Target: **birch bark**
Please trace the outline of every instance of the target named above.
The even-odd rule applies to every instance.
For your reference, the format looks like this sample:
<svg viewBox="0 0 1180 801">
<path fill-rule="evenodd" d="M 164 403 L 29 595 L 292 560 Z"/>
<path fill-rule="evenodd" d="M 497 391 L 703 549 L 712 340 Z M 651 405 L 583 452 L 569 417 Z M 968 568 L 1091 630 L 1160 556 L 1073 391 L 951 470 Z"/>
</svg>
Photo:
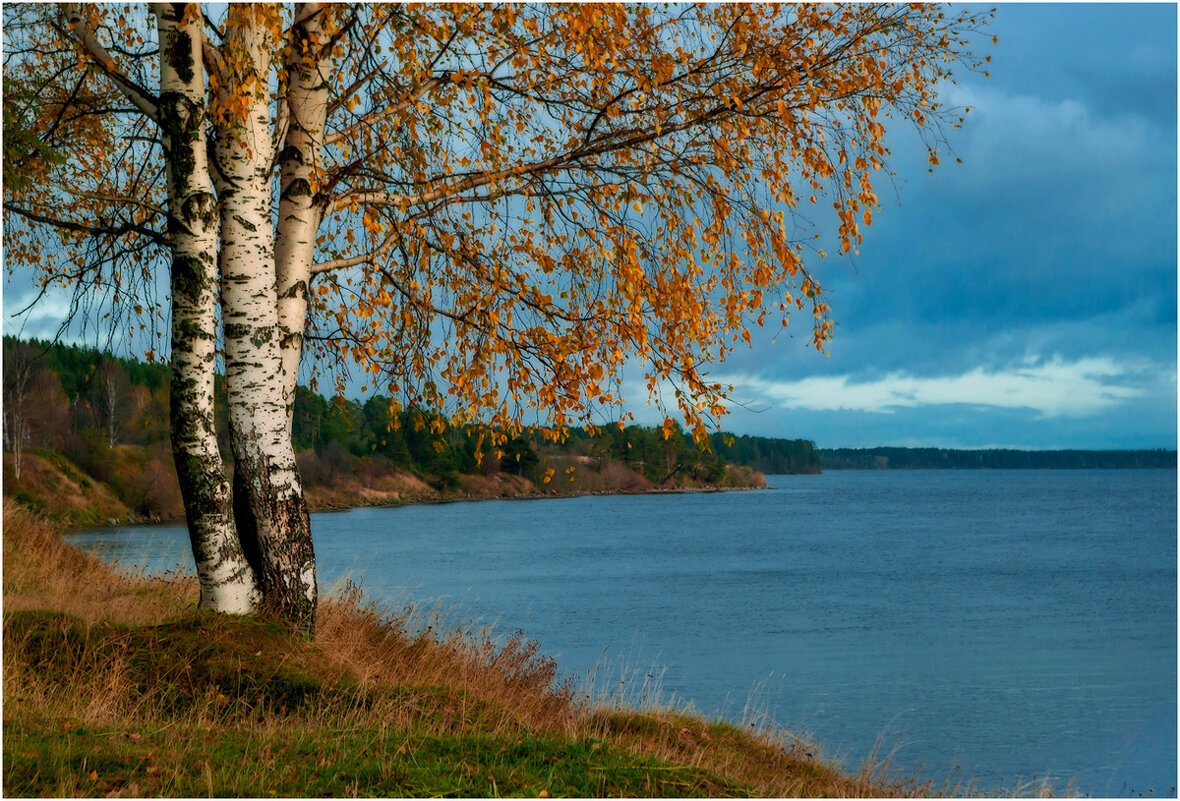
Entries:
<svg viewBox="0 0 1180 801">
<path fill-rule="evenodd" d="M 235 463 L 234 512 L 245 553 L 255 570 L 263 594 L 262 606 L 311 633 L 318 599 L 310 523 L 297 468 L 280 378 L 282 366 L 279 342 L 271 188 L 272 147 L 267 92 L 272 42 L 263 7 L 244 5 L 230 7 L 226 44 L 233 96 L 221 98 L 229 119 L 218 128 L 215 150 L 220 174 L 221 284 L 230 431 Z"/>
<path fill-rule="evenodd" d="M 230 494 L 215 433 L 214 392 L 216 329 L 218 222 L 204 140 L 206 114 L 205 77 L 199 53 L 201 37 L 201 14 L 185 11 L 185 4 L 154 4 L 161 56 L 159 118 L 168 171 L 168 228 L 172 249 L 171 282 L 172 312 L 170 414 L 172 444 L 201 591 L 200 606 L 218 611 L 243 614 L 253 612 L 260 598 L 253 571 L 246 560 L 235 529 Z"/>
<path fill-rule="evenodd" d="M 296 6 L 289 60 L 287 103 L 288 125 L 279 159 L 280 173 L 280 191 L 276 249 L 276 269 L 278 300 L 278 316 L 282 369 L 283 401 L 287 410 L 289 435 L 306 319 L 311 265 L 314 257 L 315 240 L 323 209 L 315 193 L 323 174 L 323 142 L 328 104 L 328 54 L 325 46 L 324 19 L 328 6 L 318 3 L 301 3 Z"/>
</svg>

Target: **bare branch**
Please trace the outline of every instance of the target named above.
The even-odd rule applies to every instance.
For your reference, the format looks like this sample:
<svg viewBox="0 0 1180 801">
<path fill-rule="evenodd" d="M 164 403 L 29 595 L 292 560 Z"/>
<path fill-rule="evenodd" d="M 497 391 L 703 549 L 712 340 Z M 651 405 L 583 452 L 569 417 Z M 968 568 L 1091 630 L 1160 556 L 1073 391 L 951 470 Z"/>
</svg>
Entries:
<svg viewBox="0 0 1180 801">
<path fill-rule="evenodd" d="M 326 147 L 352 138 L 357 132 L 373 125 L 410 107 L 428 92 L 443 83 L 446 78 L 435 77 L 426 81 L 411 94 L 408 99 L 371 114 L 340 130 L 326 137 L 324 141 Z"/>
<path fill-rule="evenodd" d="M 153 204 L 135 197 L 101 194 L 92 192 L 67 190 L 79 197 L 94 200 L 119 204 L 133 205 L 150 211 L 166 218 L 168 213 L 162 208 Z"/>
<path fill-rule="evenodd" d="M 336 259 L 311 265 L 310 274 L 315 275 L 368 263 L 374 263 L 379 258 L 387 253 L 397 242 L 401 237 L 400 231 L 395 230 L 389 234 L 377 248 L 364 254 L 353 257 Z"/>
<path fill-rule="evenodd" d="M 167 247 L 169 243 L 166 235 L 158 231 L 135 224 L 125 223 L 116 227 L 104 225 L 88 225 L 72 221 L 53 218 L 21 207 L 6 201 L 2 204 L 4 209 L 34 221 L 42 223 L 61 229 L 91 235 L 101 235 L 117 237 L 130 233 L 137 233 L 150 239 L 157 244 Z"/>
<path fill-rule="evenodd" d="M 330 115 L 340 107 L 366 83 L 374 77 L 383 69 L 387 66 L 387 61 L 383 60 L 368 72 L 358 78 L 340 94 L 338 98 L 330 103 L 328 107 L 328 115 Z"/>
<path fill-rule="evenodd" d="M 697 125 L 716 115 L 717 108 L 701 117 L 659 129 L 640 129 L 626 132 L 620 137 L 617 133 L 609 137 L 615 141 L 603 141 L 534 163 L 497 171 L 465 176 L 450 184 L 425 192 L 413 195 L 403 195 L 380 191 L 354 191 L 340 196 L 333 202 L 333 209 L 338 210 L 356 205 L 378 205 L 408 207 L 450 198 L 462 192 L 487 185 L 509 177 L 523 177 L 556 168 L 568 168 L 587 158 L 638 146 L 658 137 L 670 135 Z"/>
<path fill-rule="evenodd" d="M 62 9 L 64 19 L 88 55 L 115 84 L 124 95 L 146 116 L 158 123 L 158 100 L 152 93 L 135 83 L 116 63 L 100 42 L 77 4 L 67 2 Z"/>
</svg>

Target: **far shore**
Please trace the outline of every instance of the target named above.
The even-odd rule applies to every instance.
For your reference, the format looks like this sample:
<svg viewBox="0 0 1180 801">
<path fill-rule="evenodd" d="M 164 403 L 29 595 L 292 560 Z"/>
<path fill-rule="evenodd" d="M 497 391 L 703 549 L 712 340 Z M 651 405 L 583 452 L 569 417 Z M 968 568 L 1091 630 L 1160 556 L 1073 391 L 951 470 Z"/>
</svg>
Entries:
<svg viewBox="0 0 1180 801">
<path fill-rule="evenodd" d="M 363 476 L 343 474 L 326 481 L 304 485 L 305 497 L 311 512 L 331 512 L 360 508 L 500 500 L 530 500 L 610 495 L 668 494 L 766 488 L 765 476 L 747 467 L 728 465 L 720 482 L 707 483 L 682 474 L 666 478 L 663 483 L 654 483 L 635 471 L 614 463 L 596 470 L 589 460 L 572 461 L 571 465 L 556 464 L 570 472 L 550 473 L 551 481 L 535 481 L 525 476 L 502 472 L 452 475 L 448 480 L 399 469 Z M 185 520 L 177 487 L 170 486 L 166 475 L 144 473 L 137 478 L 154 494 L 156 513 L 147 514 L 130 503 L 111 486 L 86 472 L 59 453 L 24 453 L 19 479 L 15 474 L 12 454 L 4 454 L 4 494 L 71 531 L 90 530 L 111 526 L 176 524 Z"/>
<path fill-rule="evenodd" d="M 500 495 L 458 495 L 450 497 L 424 498 L 367 503 L 363 502 L 342 505 L 309 503 L 309 511 L 313 513 L 340 513 L 365 508 L 388 509 L 419 505 L 439 505 L 459 503 L 477 503 L 491 501 L 524 501 L 561 500 L 594 496 L 688 494 L 765 490 L 770 488 L 767 483 L 759 485 L 743 486 L 714 486 L 604 490 L 582 490 L 563 493 Z M 120 526 L 163 526 L 174 525 L 184 522 L 183 515 L 164 519 L 151 520 L 139 519 L 132 517 L 90 525 L 72 526 L 66 529 L 64 533 L 76 533 Z"/>
</svg>

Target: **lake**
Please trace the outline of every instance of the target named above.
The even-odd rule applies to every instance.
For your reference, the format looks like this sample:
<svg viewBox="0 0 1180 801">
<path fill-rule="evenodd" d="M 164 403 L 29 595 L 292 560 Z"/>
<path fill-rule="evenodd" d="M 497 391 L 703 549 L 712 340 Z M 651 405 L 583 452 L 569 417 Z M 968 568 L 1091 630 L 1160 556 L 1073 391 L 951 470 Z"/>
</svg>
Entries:
<svg viewBox="0 0 1180 801">
<path fill-rule="evenodd" d="M 737 721 L 763 711 L 792 732 L 805 733 L 853 769 L 877 747 L 893 754 L 895 767 L 943 782 L 976 779 L 981 792 L 1052 776 L 1056 787 L 1090 795 L 1177 794 L 1177 471 L 997 471 L 840 471 L 811 476 L 770 476 L 770 490 L 458 503 L 315 514 L 312 521 L 323 587 L 351 575 L 376 599 L 440 606 L 452 619 L 492 623 L 501 635 L 520 628 L 569 674 L 593 678 L 595 688 L 633 698 L 643 691 Z M 71 536 L 71 540 L 113 561 L 154 571 L 192 563 L 182 526 L 109 529 Z"/>
</svg>

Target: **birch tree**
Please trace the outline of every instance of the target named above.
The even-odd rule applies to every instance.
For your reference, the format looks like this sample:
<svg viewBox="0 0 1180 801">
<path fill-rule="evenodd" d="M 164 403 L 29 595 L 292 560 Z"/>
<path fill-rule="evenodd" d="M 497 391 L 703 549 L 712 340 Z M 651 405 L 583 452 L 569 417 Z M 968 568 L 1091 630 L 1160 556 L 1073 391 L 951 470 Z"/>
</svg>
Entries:
<svg viewBox="0 0 1180 801">
<path fill-rule="evenodd" d="M 215 430 L 214 395 L 218 289 L 219 219 L 206 143 L 207 89 L 202 58 L 203 20 L 196 7 L 154 5 L 158 33 L 160 86 L 159 123 L 167 180 L 167 229 L 171 254 L 172 377 L 170 384 L 170 414 L 172 443 L 201 590 L 201 606 L 237 614 L 254 611 L 261 597 L 256 565 L 248 563 L 235 525 L 230 486 L 225 476 Z M 74 25 L 84 43 L 89 24 L 75 16 Z"/>
<path fill-rule="evenodd" d="M 957 69 L 980 67 L 967 48 L 984 19 L 935 6 L 593 5 L 366 5 L 230 5 L 213 18 L 198 5 L 152 5 L 150 16 L 129 6 L 6 6 L 5 134 L 38 149 L 6 183 L 4 203 L 9 269 L 38 269 L 43 287 L 60 284 L 128 313 L 171 317 L 173 443 L 205 606 L 238 613 L 266 606 L 310 632 L 317 602 L 314 551 L 291 438 L 293 399 L 304 351 L 356 366 L 399 405 L 441 410 L 454 425 L 488 424 L 493 450 L 529 425 L 558 438 L 569 424 L 626 414 L 623 374 L 632 365 L 644 372 L 642 394 L 684 421 L 698 443 L 725 410 L 727 388 L 709 380 L 709 371 L 764 324 L 786 326 L 792 312 L 809 315 L 811 344 L 822 350 L 834 331 L 815 268 L 829 239 L 837 253 L 854 253 L 879 206 L 873 185 L 888 165 L 887 129 L 912 128 L 936 166 L 945 129 L 963 121 L 937 94 Z M 228 383 L 234 480 L 230 488 L 212 430 L 212 377 L 219 347 Z M 162 308 L 143 299 L 166 268 L 170 290 Z"/>
<path fill-rule="evenodd" d="M 5 340 L 3 381 L 4 399 L 2 416 L 4 449 L 13 454 L 13 478 L 20 480 L 24 450 L 30 438 L 30 420 L 31 390 L 36 373 L 36 356 L 30 352 L 31 348 L 14 343 L 10 346 Z"/>
<path fill-rule="evenodd" d="M 130 413 L 132 387 L 125 372 L 118 362 L 111 359 L 103 359 L 97 367 L 94 377 L 95 404 L 107 437 L 107 447 L 112 448 L 118 444 L 124 433 L 124 427 Z"/>
</svg>

